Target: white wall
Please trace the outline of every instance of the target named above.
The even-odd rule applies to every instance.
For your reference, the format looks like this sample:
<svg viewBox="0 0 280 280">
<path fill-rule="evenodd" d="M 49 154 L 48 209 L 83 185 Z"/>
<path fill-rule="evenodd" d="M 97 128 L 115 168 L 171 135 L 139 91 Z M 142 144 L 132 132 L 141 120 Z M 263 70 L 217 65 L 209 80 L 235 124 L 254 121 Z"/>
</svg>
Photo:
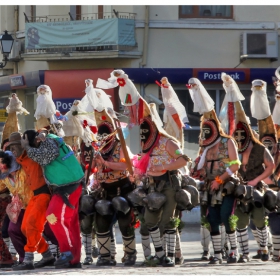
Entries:
<svg viewBox="0 0 280 280">
<path fill-rule="evenodd" d="M 279 21 L 280 7 L 280 5 L 246 5 L 242 6 L 238 5 L 234 7 L 234 19 L 237 21 L 250 21 L 254 22 L 261 21 L 275 21 L 275 22 Z"/>
</svg>

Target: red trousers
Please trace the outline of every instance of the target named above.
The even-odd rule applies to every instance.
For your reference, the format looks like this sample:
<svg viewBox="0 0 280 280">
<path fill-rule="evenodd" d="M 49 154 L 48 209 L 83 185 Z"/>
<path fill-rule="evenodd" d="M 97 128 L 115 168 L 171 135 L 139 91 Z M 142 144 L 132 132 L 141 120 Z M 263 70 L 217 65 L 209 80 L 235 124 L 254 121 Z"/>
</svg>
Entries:
<svg viewBox="0 0 280 280">
<path fill-rule="evenodd" d="M 74 258 L 70 263 L 73 264 L 80 262 L 81 254 L 81 244 L 80 229 L 78 212 L 79 204 L 79 200 L 81 195 L 82 189 L 81 183 L 80 186 L 71 194 L 70 194 L 68 199 L 70 203 L 74 206 L 74 209 L 71 208 L 64 203 L 62 198 L 60 195 L 56 194 L 53 195 L 50 202 L 46 213 L 48 222 L 58 242 L 61 254 L 62 253 L 70 250 Z"/>
<path fill-rule="evenodd" d="M 12 264 L 13 262 L 13 260 L 8 248 L 7 247 L 2 237 L 2 228 L 4 219 L 6 215 L 6 209 L 7 205 L 11 202 L 11 197 L 9 194 L 8 196 L 1 198 L 0 199 L 0 264 Z"/>
<path fill-rule="evenodd" d="M 24 248 L 24 252 L 34 252 L 43 253 L 50 247 L 42 235 L 46 221 L 46 211 L 48 207 L 50 200 L 50 194 L 38 194 L 40 195 L 33 196 L 30 200 L 25 210 L 25 211 L 22 223 L 21 228 L 22 233 L 26 236 L 27 242 Z"/>
</svg>

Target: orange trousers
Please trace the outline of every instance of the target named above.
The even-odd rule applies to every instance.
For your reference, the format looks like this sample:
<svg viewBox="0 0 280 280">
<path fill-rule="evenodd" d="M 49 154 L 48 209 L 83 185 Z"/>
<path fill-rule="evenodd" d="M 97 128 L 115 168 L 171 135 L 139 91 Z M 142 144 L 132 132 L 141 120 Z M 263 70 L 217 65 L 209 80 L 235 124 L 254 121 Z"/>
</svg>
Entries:
<svg viewBox="0 0 280 280">
<path fill-rule="evenodd" d="M 50 201 L 51 195 L 43 193 L 32 197 L 29 202 L 25 211 L 22 223 L 21 228 L 22 233 L 26 236 L 27 242 L 24 248 L 24 252 L 34 252 L 43 253 L 50 247 L 42 235 L 46 221 L 46 211 L 48 207 Z"/>
</svg>

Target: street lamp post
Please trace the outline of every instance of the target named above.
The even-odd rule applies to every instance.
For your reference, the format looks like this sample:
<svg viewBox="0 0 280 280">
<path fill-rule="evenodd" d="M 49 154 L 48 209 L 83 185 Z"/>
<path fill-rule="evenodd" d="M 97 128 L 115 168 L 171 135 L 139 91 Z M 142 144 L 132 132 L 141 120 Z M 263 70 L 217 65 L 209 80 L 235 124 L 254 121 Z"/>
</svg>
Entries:
<svg viewBox="0 0 280 280">
<path fill-rule="evenodd" d="M 4 63 L 0 63 L 0 68 L 4 68 L 6 65 L 8 61 L 8 57 L 11 52 L 14 40 L 12 36 L 9 34 L 8 34 L 7 30 L 5 30 L 3 35 L 1 37 L 0 35 L 1 51 L 3 55 L 3 59 Z"/>
</svg>

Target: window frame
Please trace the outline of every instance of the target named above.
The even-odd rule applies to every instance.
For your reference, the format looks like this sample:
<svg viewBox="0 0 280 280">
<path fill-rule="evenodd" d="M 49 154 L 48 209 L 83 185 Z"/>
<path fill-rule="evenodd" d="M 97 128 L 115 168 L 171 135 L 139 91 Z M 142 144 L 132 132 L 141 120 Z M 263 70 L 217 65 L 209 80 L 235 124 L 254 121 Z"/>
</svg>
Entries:
<svg viewBox="0 0 280 280">
<path fill-rule="evenodd" d="M 192 5 L 193 9 L 193 13 L 192 15 L 188 15 L 184 14 L 181 12 L 183 5 L 179 5 L 179 19 L 191 18 L 208 19 L 233 19 L 233 5 L 226 5 L 231 7 L 231 13 L 229 17 L 217 16 L 213 17 L 215 16 L 208 17 L 210 16 L 200 16 L 199 13 L 199 7 L 204 6 L 202 5 Z"/>
</svg>

